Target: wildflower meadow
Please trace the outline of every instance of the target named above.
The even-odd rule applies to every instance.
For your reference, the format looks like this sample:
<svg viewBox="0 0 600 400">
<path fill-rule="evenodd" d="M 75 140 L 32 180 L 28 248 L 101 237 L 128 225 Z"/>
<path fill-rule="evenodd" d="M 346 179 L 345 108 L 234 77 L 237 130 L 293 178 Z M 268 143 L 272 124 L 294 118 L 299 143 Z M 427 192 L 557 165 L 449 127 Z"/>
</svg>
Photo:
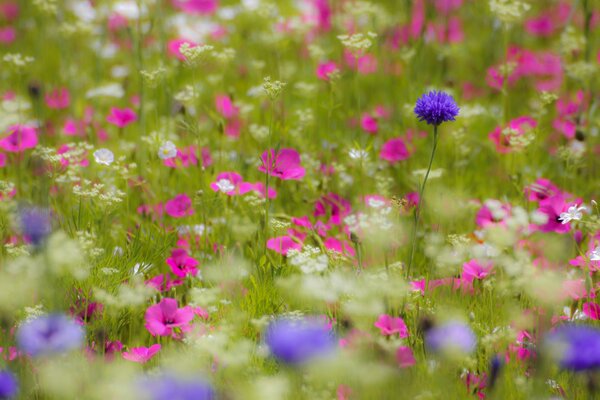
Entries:
<svg viewBox="0 0 600 400">
<path fill-rule="evenodd" d="M 0 0 L 0 399 L 152 400 L 565 399 L 600 399 L 600 69 L 600 0 Z"/>
</svg>

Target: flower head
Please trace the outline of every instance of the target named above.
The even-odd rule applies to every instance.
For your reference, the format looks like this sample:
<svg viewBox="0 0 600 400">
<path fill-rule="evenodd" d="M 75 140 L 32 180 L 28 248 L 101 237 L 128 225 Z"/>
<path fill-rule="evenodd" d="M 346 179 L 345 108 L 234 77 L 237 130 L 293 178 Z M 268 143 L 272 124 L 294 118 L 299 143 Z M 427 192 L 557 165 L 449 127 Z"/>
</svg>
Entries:
<svg viewBox="0 0 600 400">
<path fill-rule="evenodd" d="M 114 154 L 108 149 L 97 149 L 93 154 L 94 157 L 96 162 L 103 165 L 110 165 L 113 161 L 114 163 Z"/>
<path fill-rule="evenodd" d="M 159 147 L 158 155 L 160 159 L 165 160 L 173 158 L 177 156 L 177 147 L 170 141 L 166 141 L 166 142 L 162 144 L 160 148 Z"/>
<path fill-rule="evenodd" d="M 466 325 L 460 322 L 452 321 L 436 327 L 429 330 L 425 336 L 425 341 L 427 346 L 431 351 L 443 353 L 461 353 L 470 354 L 475 350 L 476 344 L 476 337 L 472 330 Z"/>
<path fill-rule="evenodd" d="M 559 363 L 562 368 L 575 371 L 582 371 L 600 369 L 600 329 L 589 326 L 565 325 L 550 333 L 546 339 L 547 348 L 551 356 Z"/>
<path fill-rule="evenodd" d="M 82 345 L 84 337 L 84 333 L 81 327 L 73 320 L 62 314 L 46 315 L 27 321 L 20 326 L 17 335 L 17 341 L 19 348 L 33 357 L 64 352 L 78 348 Z"/>
<path fill-rule="evenodd" d="M 117 127 L 122 128 L 137 120 L 137 116 L 135 112 L 131 109 L 127 108 L 121 109 L 115 108 L 111 108 L 110 113 L 107 118 L 107 122 L 117 126 Z"/>
<path fill-rule="evenodd" d="M 454 121 L 460 110 L 452 96 L 446 93 L 439 91 L 431 91 L 423 95 L 417 100 L 414 111 L 420 121 L 426 121 L 428 124 L 437 126 L 446 121 Z"/>
<path fill-rule="evenodd" d="M 13 397 L 17 394 L 18 390 L 18 382 L 15 376 L 12 372 L 5 370 L 0 371 L 0 399 L 8 399 Z"/>
<path fill-rule="evenodd" d="M 150 360 L 155 354 L 159 352 L 161 348 L 161 344 L 155 344 L 149 347 L 137 347 L 131 348 L 128 352 L 124 352 L 122 355 L 124 359 L 135 362 L 143 364 Z"/>
<path fill-rule="evenodd" d="M 146 311 L 145 316 L 146 323 L 144 327 L 154 336 L 168 336 L 177 337 L 179 332 L 180 333 L 190 330 L 190 323 L 195 316 L 191 307 L 178 308 L 177 300 L 170 298 L 164 298 L 160 303 L 149 307 Z"/>
<path fill-rule="evenodd" d="M 374 326 L 380 329 L 382 335 L 388 336 L 393 335 L 397 333 L 400 338 L 404 338 L 408 337 L 408 329 L 402 318 L 398 317 L 392 317 L 386 314 L 382 314 L 375 323 Z"/>
<path fill-rule="evenodd" d="M 9 134 L 0 140 L 0 148 L 8 152 L 18 153 L 28 149 L 36 147 L 38 143 L 38 140 L 35 128 L 27 125 L 11 125 L 8 129 Z"/>
<path fill-rule="evenodd" d="M 51 224 L 50 213 L 46 210 L 35 207 L 26 207 L 21 210 L 19 214 L 19 222 L 23 235 L 35 246 L 40 245 L 43 241 L 51 232 Z"/>
<path fill-rule="evenodd" d="M 265 342 L 273 356 L 278 360 L 287 364 L 301 364 L 332 351 L 335 345 L 335 341 L 333 336 L 323 321 L 307 318 L 300 320 L 295 320 L 287 318 L 282 318 L 272 322 L 267 328 L 265 335 Z"/>
<path fill-rule="evenodd" d="M 189 215 L 193 215 L 194 212 L 191 199 L 185 194 L 180 194 L 165 203 L 165 212 L 169 215 L 174 218 L 181 218 Z"/>
<path fill-rule="evenodd" d="M 305 174 L 305 169 L 301 165 L 300 156 L 296 150 L 288 148 L 285 148 L 278 151 L 272 149 L 264 152 L 261 157 L 262 163 L 258 169 L 262 172 L 282 179 L 283 180 L 301 180 Z"/>
</svg>

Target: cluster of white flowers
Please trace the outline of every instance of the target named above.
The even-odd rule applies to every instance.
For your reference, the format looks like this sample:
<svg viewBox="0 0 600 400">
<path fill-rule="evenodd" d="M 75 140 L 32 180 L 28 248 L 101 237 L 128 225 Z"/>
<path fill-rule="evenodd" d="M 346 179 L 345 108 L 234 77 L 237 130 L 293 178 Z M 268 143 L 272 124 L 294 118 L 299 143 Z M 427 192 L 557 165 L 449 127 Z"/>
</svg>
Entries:
<svg viewBox="0 0 600 400">
<path fill-rule="evenodd" d="M 325 271 L 328 267 L 328 256 L 322 252 L 320 248 L 314 246 L 304 245 L 301 251 L 293 249 L 289 250 L 287 256 L 290 264 L 299 268 L 304 274 L 316 273 Z"/>
</svg>

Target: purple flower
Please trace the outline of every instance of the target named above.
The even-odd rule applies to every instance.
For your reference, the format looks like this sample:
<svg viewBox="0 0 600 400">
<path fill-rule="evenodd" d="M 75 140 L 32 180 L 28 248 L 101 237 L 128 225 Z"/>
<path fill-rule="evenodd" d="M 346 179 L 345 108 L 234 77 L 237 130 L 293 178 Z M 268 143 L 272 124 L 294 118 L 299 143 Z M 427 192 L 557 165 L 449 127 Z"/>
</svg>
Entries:
<svg viewBox="0 0 600 400">
<path fill-rule="evenodd" d="M 51 232 L 51 223 L 50 214 L 48 211 L 41 208 L 33 207 L 25 207 L 19 211 L 19 222 L 23 235 L 35 246 L 39 246 Z"/>
<path fill-rule="evenodd" d="M 16 378 L 14 374 L 9 371 L 3 370 L 5 371 L 0 371 L 0 399 L 8 399 L 13 398 L 17 394 L 18 390 L 18 383 Z"/>
<path fill-rule="evenodd" d="M 312 319 L 295 320 L 286 318 L 282 318 L 272 322 L 267 328 L 264 339 L 272 355 L 278 360 L 287 364 L 300 364 L 316 357 L 330 352 L 335 346 L 335 340 L 329 329 L 323 321 Z"/>
<path fill-rule="evenodd" d="M 17 339 L 18 347 L 25 352 L 33 357 L 64 352 L 81 347 L 84 339 L 84 333 L 82 328 L 74 321 L 65 315 L 61 314 L 46 315 L 27 321 L 20 326 L 17 333 Z"/>
<path fill-rule="evenodd" d="M 575 371 L 583 371 L 596 370 L 600 369 L 600 329 L 591 326 L 575 325 L 565 325 L 558 328 L 547 336 L 545 343 L 550 354 L 559 364 L 562 368 Z"/>
<path fill-rule="evenodd" d="M 215 392 L 210 384 L 201 378 L 179 377 L 169 374 L 164 374 L 157 377 L 146 379 L 141 384 L 151 400 L 169 400 L 173 399 L 182 400 L 212 400 L 216 398 Z"/>
<path fill-rule="evenodd" d="M 425 121 L 431 125 L 437 126 L 446 121 L 454 121 L 460 110 L 452 96 L 446 93 L 439 91 L 431 91 L 423 95 L 417 100 L 414 111 L 420 121 Z"/>
<path fill-rule="evenodd" d="M 449 353 L 456 352 L 470 354 L 475 350 L 477 338 L 468 326 L 458 321 L 451 321 L 440 326 L 434 327 L 427 331 L 425 338 L 426 345 L 428 349 L 434 352 Z"/>
</svg>

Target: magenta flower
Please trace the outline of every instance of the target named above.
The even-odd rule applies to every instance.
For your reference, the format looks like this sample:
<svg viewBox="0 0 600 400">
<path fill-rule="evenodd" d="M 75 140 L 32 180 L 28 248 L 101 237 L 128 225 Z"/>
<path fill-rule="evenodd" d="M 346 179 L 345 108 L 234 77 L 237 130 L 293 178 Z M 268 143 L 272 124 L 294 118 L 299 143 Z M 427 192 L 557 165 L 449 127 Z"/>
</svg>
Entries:
<svg viewBox="0 0 600 400">
<path fill-rule="evenodd" d="M 36 147 L 38 140 L 35 128 L 27 125 L 13 125 L 8 128 L 8 135 L 0 140 L 0 148 L 8 152 L 18 153 L 28 149 Z"/>
<path fill-rule="evenodd" d="M 406 368 L 415 365 L 416 361 L 411 348 L 406 346 L 400 346 L 396 352 L 396 360 L 401 368 Z"/>
<path fill-rule="evenodd" d="M 303 245 L 289 236 L 281 236 L 279 237 L 272 238 L 267 241 L 267 248 L 283 255 L 287 255 L 288 251 L 292 249 L 297 250 L 301 250 Z"/>
<path fill-rule="evenodd" d="M 586 302 L 588 303 L 584 303 L 582 308 L 584 315 L 585 315 L 589 318 L 595 320 L 600 320 L 600 304 L 599 304 L 595 302 Z"/>
<path fill-rule="evenodd" d="M 191 328 L 190 323 L 194 317 L 194 313 L 191 307 L 187 306 L 182 308 L 178 308 L 177 300 L 170 298 L 164 298 L 160 303 L 149 307 L 145 314 L 146 328 L 152 336 L 170 336 L 175 338 L 179 338 L 181 333 L 188 332 Z"/>
<path fill-rule="evenodd" d="M 405 159 L 409 158 L 410 154 L 408 149 L 403 139 L 398 137 L 391 139 L 385 143 L 383 145 L 380 152 L 380 158 L 387 161 L 391 164 L 394 164 Z"/>
<path fill-rule="evenodd" d="M 196 47 L 198 43 L 184 39 L 173 39 L 168 42 L 167 46 L 167 50 L 168 54 L 175 57 L 181 61 L 186 61 L 186 57 L 181 53 L 180 49 L 182 45 L 187 43 L 191 48 Z"/>
<path fill-rule="evenodd" d="M 217 95 L 215 101 L 215 106 L 218 112 L 226 119 L 231 119 L 237 117 L 239 114 L 239 108 L 233 104 L 231 98 L 227 95 Z"/>
<path fill-rule="evenodd" d="M 167 258 L 166 262 L 170 267 L 172 272 L 177 276 L 181 278 L 185 278 L 187 276 L 196 276 L 198 272 L 197 267 L 199 263 L 196 259 L 188 255 L 187 251 L 184 249 L 174 249 L 171 253 L 171 257 Z"/>
<path fill-rule="evenodd" d="M 323 196 L 315 203 L 314 214 L 313 212 L 314 217 L 329 216 L 327 223 L 335 225 L 341 225 L 344 218 L 348 216 L 352 211 L 350 202 L 346 199 L 335 193 L 330 193 Z"/>
<path fill-rule="evenodd" d="M 265 198 L 267 194 L 267 192 L 265 189 L 265 185 L 261 182 L 257 182 L 253 184 L 251 184 L 251 190 L 255 192 L 260 198 Z M 268 191 L 268 199 L 272 199 L 277 197 L 277 193 L 275 189 L 269 186 Z"/>
<path fill-rule="evenodd" d="M 299 153 L 295 150 L 290 148 L 285 148 L 276 152 L 275 150 L 271 149 L 263 153 L 261 157 L 262 164 L 258 168 L 259 171 L 279 178 L 283 180 L 301 180 L 305 174 L 305 170 L 301 165 L 301 161 Z"/>
<path fill-rule="evenodd" d="M 155 344 L 149 347 L 137 347 L 131 348 L 129 352 L 124 352 L 122 355 L 124 359 L 135 362 L 143 364 L 150 360 L 153 356 L 159 352 L 161 348 L 161 344 Z"/>
<path fill-rule="evenodd" d="M 361 128 L 366 132 L 370 134 L 376 134 L 378 130 L 378 122 L 376 118 L 371 115 L 367 113 L 366 113 L 362 115 L 361 120 Z"/>
<path fill-rule="evenodd" d="M 110 113 L 107 118 L 108 122 L 120 128 L 122 128 L 136 121 L 137 119 L 137 115 L 132 109 L 128 108 L 121 109 L 112 107 Z"/>
<path fill-rule="evenodd" d="M 193 215 L 194 211 L 192 205 L 192 200 L 185 194 L 180 194 L 165 203 L 165 212 L 170 216 L 174 218 L 181 218 L 187 216 Z"/>
<path fill-rule="evenodd" d="M 46 105 L 52 109 L 64 109 L 69 107 L 70 103 L 70 95 L 68 89 L 64 88 L 59 88 L 61 89 L 56 89 L 49 93 L 45 97 Z"/>
<path fill-rule="evenodd" d="M 253 190 L 253 185 L 250 183 L 244 182 L 242 176 L 235 172 L 223 172 L 218 174 L 215 181 L 210 184 L 211 189 L 216 192 L 221 192 L 231 196 L 237 195 L 241 195 Z"/>
<path fill-rule="evenodd" d="M 541 201 L 540 200 L 538 211 L 546 215 L 547 219 L 546 223 L 538 227 L 541 232 L 556 232 L 562 234 L 569 232 L 570 228 L 570 223 L 563 223 L 560 216 L 564 212 L 568 210 L 569 206 L 562 194 L 558 194 Z"/>
<path fill-rule="evenodd" d="M 386 336 L 390 336 L 396 334 L 398 334 L 400 338 L 405 338 L 409 335 L 407 327 L 402 318 L 398 317 L 392 317 L 386 314 L 382 314 L 375 323 L 374 326 L 380 329 L 381 333 Z"/>
<path fill-rule="evenodd" d="M 188 14 L 214 14 L 218 7 L 218 0 L 172 0 L 172 4 L 177 8 Z"/>
<path fill-rule="evenodd" d="M 160 274 L 146 281 L 146 285 L 151 287 L 161 292 L 166 292 L 170 290 L 174 287 L 179 286 L 183 284 L 184 280 L 180 278 L 174 279 L 173 280 L 169 274 Z"/>
<path fill-rule="evenodd" d="M 543 178 L 539 178 L 533 183 L 525 188 L 525 193 L 529 201 L 536 201 L 538 202 L 544 200 L 549 197 L 551 197 L 560 193 L 560 189 L 549 180 Z"/>
<path fill-rule="evenodd" d="M 316 71 L 317 78 L 326 81 L 330 80 L 332 74 L 338 71 L 339 71 L 338 67 L 336 63 L 332 61 L 327 61 L 329 62 L 324 62 L 319 64 Z"/>
<path fill-rule="evenodd" d="M 480 264 L 477 260 L 472 260 L 463 264 L 462 280 L 466 282 L 471 283 L 476 279 L 480 280 L 484 278 L 489 275 L 492 269 L 492 265 L 484 265 Z"/>
</svg>

